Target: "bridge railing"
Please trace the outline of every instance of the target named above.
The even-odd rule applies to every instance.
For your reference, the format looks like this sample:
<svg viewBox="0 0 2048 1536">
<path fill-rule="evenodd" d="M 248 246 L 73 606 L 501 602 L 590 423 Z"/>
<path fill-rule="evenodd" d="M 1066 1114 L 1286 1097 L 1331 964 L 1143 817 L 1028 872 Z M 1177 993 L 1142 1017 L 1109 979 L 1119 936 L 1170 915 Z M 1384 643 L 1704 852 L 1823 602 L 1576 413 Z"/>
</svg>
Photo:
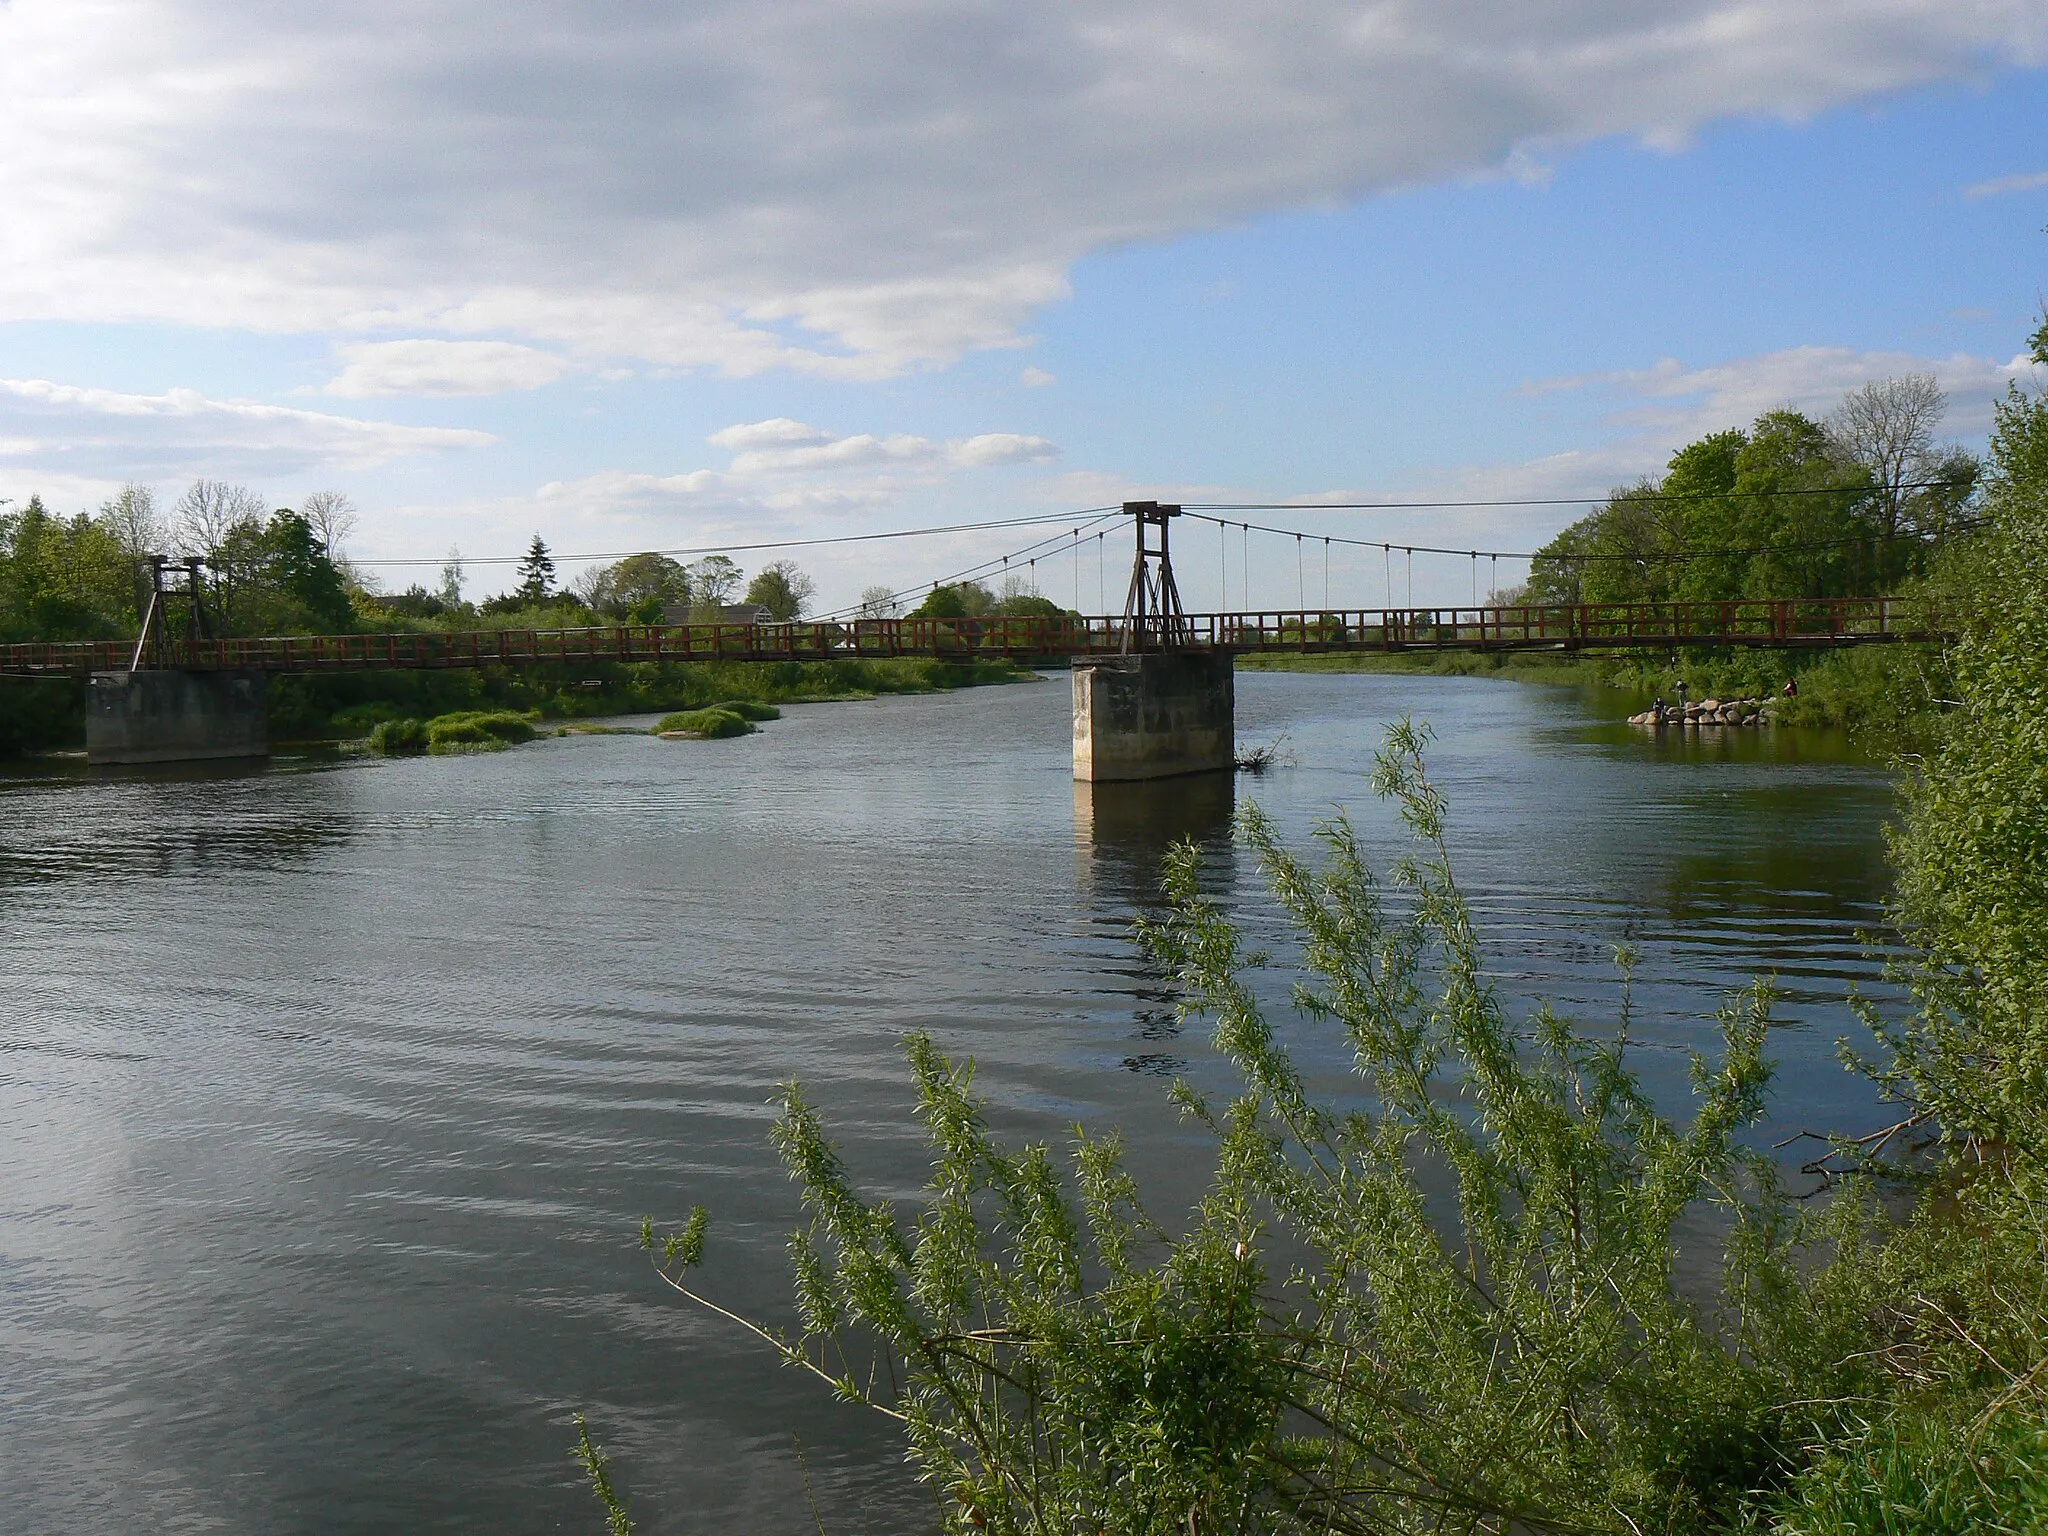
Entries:
<svg viewBox="0 0 2048 1536">
<path fill-rule="evenodd" d="M 1119 653 L 1128 639 L 1121 617 L 1059 615 L 938 619 L 922 618 L 747 624 L 618 625 L 556 630 L 507 629 L 185 640 L 158 647 L 150 665 L 197 670 L 240 668 L 270 672 L 459 668 L 742 660 L 754 661 L 905 657 L 952 659 L 1060 660 Z M 1236 651 L 1489 650 L 1657 648 L 1722 645 L 1808 647 L 1938 637 L 1942 616 L 1924 601 L 1889 598 L 1335 610 L 1307 609 L 1188 615 L 1184 632 L 1192 645 Z M 0 646 L 0 674 L 45 675 L 125 670 L 132 657 L 131 641 L 39 642 Z"/>
</svg>

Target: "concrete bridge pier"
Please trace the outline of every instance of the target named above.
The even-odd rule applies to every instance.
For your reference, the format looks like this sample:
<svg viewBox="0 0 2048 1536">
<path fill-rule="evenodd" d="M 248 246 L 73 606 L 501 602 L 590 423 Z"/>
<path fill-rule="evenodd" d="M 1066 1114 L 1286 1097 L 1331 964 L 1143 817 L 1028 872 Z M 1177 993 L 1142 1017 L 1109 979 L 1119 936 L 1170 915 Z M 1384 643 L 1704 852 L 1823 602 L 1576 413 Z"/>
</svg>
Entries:
<svg viewBox="0 0 2048 1536">
<path fill-rule="evenodd" d="M 1073 675 L 1073 778 L 1096 783 L 1150 779 L 1233 768 L 1235 762 L 1233 658 L 1227 653 L 1167 649 L 1102 659 L 1075 668 Z"/>
<path fill-rule="evenodd" d="M 238 670 L 201 671 L 140 670 L 94 672 L 89 681 L 86 717 L 87 757 L 91 764 L 139 764 L 260 757 L 267 755 L 267 679 L 264 673 Z"/>
</svg>

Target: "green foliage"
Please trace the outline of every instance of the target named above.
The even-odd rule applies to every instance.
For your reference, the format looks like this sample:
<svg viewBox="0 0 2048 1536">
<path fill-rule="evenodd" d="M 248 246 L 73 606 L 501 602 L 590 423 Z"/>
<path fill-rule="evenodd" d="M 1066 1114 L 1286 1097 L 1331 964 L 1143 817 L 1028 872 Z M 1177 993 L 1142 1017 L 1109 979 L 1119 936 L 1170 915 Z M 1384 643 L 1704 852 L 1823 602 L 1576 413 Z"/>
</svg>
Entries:
<svg viewBox="0 0 2048 1536">
<path fill-rule="evenodd" d="M 266 521 L 249 512 L 214 532 L 206 551 L 207 600 L 215 622 L 229 635 L 262 635 L 346 632 L 354 627 L 354 606 L 346 584 L 307 520 L 291 509 L 279 509 Z"/>
<path fill-rule="evenodd" d="M 635 1528 L 624 1501 L 615 1491 L 610 1476 L 609 1459 L 591 1438 L 586 1421 L 580 1414 L 574 1420 L 579 1442 L 571 1448 L 571 1455 L 583 1468 L 595 1494 L 606 1513 L 609 1536 L 631 1536 Z"/>
<path fill-rule="evenodd" d="M 1056 618 L 1068 616 L 1071 611 L 1061 607 L 1058 603 L 1035 592 L 1017 592 L 998 598 L 990 609 L 990 617 L 1035 617 Z"/>
<path fill-rule="evenodd" d="M 781 718 L 781 710 L 774 705 L 743 699 L 726 699 L 711 707 L 737 715 L 743 719 L 752 722 L 774 721 Z"/>
<path fill-rule="evenodd" d="M 658 734 L 680 733 L 711 739 L 730 738 L 754 732 L 757 728 L 748 718 L 727 708 L 712 707 L 675 713 L 664 717 L 655 728 Z"/>
<path fill-rule="evenodd" d="M 652 552 L 633 555 L 577 581 L 577 589 L 595 612 L 636 623 L 660 624 L 666 622 L 666 611 L 671 605 L 688 606 L 693 596 L 688 571 L 673 558 Z"/>
<path fill-rule="evenodd" d="M 792 561 L 782 560 L 771 564 L 756 574 L 745 590 L 743 602 L 761 605 L 773 621 L 786 622 L 801 618 L 815 593 L 815 582 Z"/>
<path fill-rule="evenodd" d="M 972 580 L 957 583 L 936 585 L 907 617 L 949 619 L 974 618 L 988 616 L 996 605 L 996 599 L 986 586 Z"/>
<path fill-rule="evenodd" d="M 1304 943 L 1300 1011 L 1342 1032 L 1356 1056 L 1363 1109 L 1316 1102 L 1248 987 L 1238 932 L 1202 894 L 1194 850 L 1174 854 L 1167 879 L 1172 913 L 1144 938 L 1242 1076 L 1242 1092 L 1221 1108 L 1182 1098 L 1217 1140 L 1217 1174 L 1182 1234 L 1170 1235 L 1144 1212 L 1115 1142 L 1078 1135 L 1066 1177 L 1043 1145 L 1008 1153 L 989 1136 L 970 1076 L 918 1036 L 909 1051 L 933 1153 L 933 1177 L 908 1220 L 889 1202 L 863 1199 L 801 1090 L 788 1088 L 775 1139 L 811 1217 L 791 1244 L 803 1333 L 771 1340 L 784 1356 L 902 1422 L 922 1475 L 951 1498 L 950 1528 L 996 1531 L 1478 1531 L 1516 1520 L 1532 1528 L 1666 1529 L 1730 1511 L 1799 1436 L 1800 1414 L 1766 1407 L 1811 1395 L 1756 1359 L 1775 1339 L 1749 1317 L 1754 1298 L 1785 1286 L 1787 1213 L 1765 1164 L 1740 1145 L 1763 1105 L 1768 991 L 1754 988 L 1723 1010 L 1724 1060 L 1696 1065 L 1697 1112 L 1686 1127 L 1660 1117 L 1627 1070 L 1627 1009 L 1612 1043 L 1593 1043 L 1546 1011 L 1518 1029 L 1496 1003 L 1442 845 L 1442 802 L 1422 772 L 1420 732 L 1393 732 L 1377 777 L 1422 841 L 1387 889 L 1368 870 L 1346 822 L 1325 829 L 1328 866 L 1313 871 L 1282 849 L 1257 812 L 1242 827 Z M 1702 1311 L 1673 1284 L 1673 1251 L 1680 1225 L 1709 1209 L 1732 1232 L 1726 1312 Z M 690 1255 L 676 1250 L 667 1273 L 683 1287 Z"/>
<path fill-rule="evenodd" d="M 1881 1075 L 1889 1089 L 1939 1122 L 1952 1137 L 1996 1144 L 2034 1160 L 2048 1147 L 2048 885 L 2048 401 L 2013 394 L 1999 411 L 1981 563 L 1990 574 L 1973 601 L 1957 604 L 1961 630 L 1947 657 L 1959 705 L 1944 721 L 1941 740 L 1908 783 L 1908 813 L 1895 839 L 1899 923 L 1924 956 L 1911 973 L 1922 1006 L 1904 1026 L 1885 1034 L 1893 1058 Z"/>
<path fill-rule="evenodd" d="M 1769 1510 L 1767 1529 L 1775 1536 L 2029 1536 L 2048 1529 L 2048 1422 L 2018 1414 L 2006 1414 L 1981 1429 L 1932 1416 L 1885 1417 L 1867 1425 L 1800 1474 L 1787 1495 Z"/>
<path fill-rule="evenodd" d="M 367 739 L 367 745 L 371 751 L 380 755 L 412 755 L 426 753 L 429 745 L 427 727 L 421 720 L 411 718 L 379 722 L 371 731 Z"/>
<path fill-rule="evenodd" d="M 37 496 L 19 511 L 0 515 L 0 642 L 132 637 L 139 623 L 137 568 L 108 522 L 81 515 L 68 519 L 51 514 Z"/>
<path fill-rule="evenodd" d="M 539 606 L 554 596 L 555 567 L 545 541 L 536 532 L 517 570 L 518 582 L 511 595 L 528 606 Z"/>
<path fill-rule="evenodd" d="M 1531 603 L 1619 602 L 1886 595 L 1927 570 L 1975 491 L 1978 465 L 1972 457 L 1916 439 L 1905 449 L 1859 459 L 1857 445 L 1794 410 L 1765 412 L 1749 429 L 1718 432 L 1678 450 L 1663 477 L 1615 491 L 1603 507 L 1571 525 L 1536 554 L 1525 597 Z M 1886 387 L 1879 383 L 1851 397 L 1883 399 Z M 1936 390 L 1927 404 L 1938 415 L 1941 400 Z"/>
<path fill-rule="evenodd" d="M 429 753 L 441 755 L 472 751 L 493 751 L 533 740 L 536 734 L 533 724 L 526 716 L 510 711 L 463 711 L 442 715 L 425 723 L 426 749 Z"/>
</svg>

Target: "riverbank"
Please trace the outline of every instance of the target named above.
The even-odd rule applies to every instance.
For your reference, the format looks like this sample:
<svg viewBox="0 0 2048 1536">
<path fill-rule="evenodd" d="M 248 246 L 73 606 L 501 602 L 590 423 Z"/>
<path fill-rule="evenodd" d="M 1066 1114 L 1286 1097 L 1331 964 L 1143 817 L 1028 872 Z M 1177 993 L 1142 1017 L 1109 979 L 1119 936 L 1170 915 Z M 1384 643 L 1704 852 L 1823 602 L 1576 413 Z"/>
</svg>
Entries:
<svg viewBox="0 0 2048 1536">
<path fill-rule="evenodd" d="M 1813 655 L 1762 651 L 1686 657 L 1675 664 L 1639 655 L 1574 656 L 1552 653 L 1411 652 L 1239 657 L 1240 670 L 1333 673 L 1370 673 L 1493 678 L 1510 681 L 1617 690 L 1639 704 L 1678 697 L 1681 681 L 1692 698 L 1768 697 L 1776 724 L 1833 728 L 1900 745 L 1924 739 L 1931 731 L 1949 694 L 1946 660 L 1936 646 L 1900 645 L 1862 647 Z M 1783 696 L 1786 682 L 1796 682 L 1796 694 Z"/>
<path fill-rule="evenodd" d="M 379 725 L 410 719 L 423 720 L 457 713 L 511 711 L 548 721 L 694 710 L 733 700 L 764 704 L 804 703 L 938 692 L 1034 680 L 1036 673 L 1005 660 L 957 663 L 918 658 L 853 658 L 810 662 L 705 662 L 577 667 L 491 668 L 276 676 L 269 688 L 270 737 L 276 743 L 318 743 L 367 738 Z M 77 751 L 84 745 L 84 679 L 0 679 L 0 757 L 51 751 Z"/>
</svg>

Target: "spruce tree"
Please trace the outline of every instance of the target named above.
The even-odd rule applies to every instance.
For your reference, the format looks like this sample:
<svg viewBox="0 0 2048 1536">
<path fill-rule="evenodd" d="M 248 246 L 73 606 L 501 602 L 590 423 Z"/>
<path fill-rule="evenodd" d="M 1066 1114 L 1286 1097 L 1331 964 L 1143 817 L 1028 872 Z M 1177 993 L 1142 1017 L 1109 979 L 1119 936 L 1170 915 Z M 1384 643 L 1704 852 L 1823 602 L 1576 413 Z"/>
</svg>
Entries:
<svg viewBox="0 0 2048 1536">
<path fill-rule="evenodd" d="M 543 539 L 536 533 L 518 569 L 519 581 L 514 593 L 524 602 L 530 605 L 537 605 L 548 601 L 554 594 L 554 564 Z"/>
</svg>

